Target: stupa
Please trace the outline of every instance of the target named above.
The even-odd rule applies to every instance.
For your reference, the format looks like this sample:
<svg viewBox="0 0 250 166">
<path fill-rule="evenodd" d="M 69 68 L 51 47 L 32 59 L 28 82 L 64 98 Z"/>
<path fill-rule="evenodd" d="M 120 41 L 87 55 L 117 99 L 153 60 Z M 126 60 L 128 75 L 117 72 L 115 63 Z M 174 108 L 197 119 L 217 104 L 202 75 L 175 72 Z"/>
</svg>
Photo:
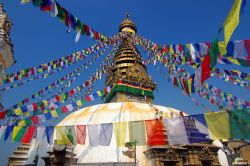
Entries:
<svg viewBox="0 0 250 166">
<path fill-rule="evenodd" d="M 102 146 L 100 145 L 92 146 L 87 138 L 84 145 L 79 144 L 70 146 L 56 145 L 56 137 L 54 134 L 54 145 L 48 145 L 45 139 L 40 144 L 38 150 L 31 150 L 30 161 L 33 161 L 32 157 L 36 156 L 35 153 L 39 155 L 38 165 L 61 165 L 63 160 L 65 165 L 77 165 L 98 166 L 102 165 L 111 166 L 125 166 L 134 165 L 147 166 L 184 165 L 218 165 L 217 152 L 218 148 L 208 143 L 202 143 L 187 145 L 182 145 L 170 146 L 168 142 L 166 129 L 162 128 L 162 118 L 170 118 L 188 115 L 176 109 L 168 107 L 153 104 L 154 97 L 153 93 L 157 84 L 153 82 L 147 71 L 147 69 L 138 50 L 133 42 L 128 39 L 124 39 L 114 57 L 112 65 L 106 77 L 106 85 L 112 85 L 110 93 L 105 96 L 105 103 L 83 108 L 72 113 L 59 122 L 58 126 L 94 125 L 121 122 L 141 121 L 146 120 L 156 120 L 157 124 L 152 130 L 154 137 L 150 140 L 152 145 L 138 145 L 131 140 L 127 131 L 126 140 L 120 147 L 117 144 L 114 132 L 109 146 Z M 130 20 L 128 13 L 125 18 L 119 26 L 119 32 L 128 33 L 137 33 L 137 26 Z M 202 138 L 206 136 L 198 132 L 192 122 L 191 118 L 184 123 L 190 123 L 189 128 L 192 134 Z M 87 131 L 86 135 L 92 134 Z M 161 145 L 156 144 L 161 141 Z"/>
</svg>

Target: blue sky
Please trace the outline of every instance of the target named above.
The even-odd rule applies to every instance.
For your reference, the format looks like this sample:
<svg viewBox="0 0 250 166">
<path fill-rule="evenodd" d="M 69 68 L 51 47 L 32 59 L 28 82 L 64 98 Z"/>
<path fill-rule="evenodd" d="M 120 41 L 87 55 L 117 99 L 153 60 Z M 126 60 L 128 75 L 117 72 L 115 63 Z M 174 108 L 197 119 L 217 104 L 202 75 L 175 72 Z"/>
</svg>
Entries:
<svg viewBox="0 0 250 166">
<path fill-rule="evenodd" d="M 85 23 L 101 33 L 111 36 L 118 32 L 119 25 L 124 18 L 125 12 L 129 12 L 132 20 L 136 23 L 138 30 L 138 34 L 155 42 L 161 44 L 169 44 L 206 42 L 215 40 L 217 31 L 222 25 L 233 3 L 233 0 L 158 0 L 151 1 L 147 0 L 139 0 L 135 1 L 129 0 L 122 0 L 118 1 L 112 0 L 101 1 L 97 0 L 74 0 L 68 1 L 62 0 L 58 0 L 59 3 Z M 74 42 L 76 33 L 72 30 L 69 34 L 65 25 L 59 22 L 58 18 L 52 18 L 49 13 L 45 13 L 30 4 L 25 5 L 21 5 L 19 1 L 0 0 L 5 3 L 5 9 L 8 13 L 13 23 L 11 34 L 11 38 L 14 45 L 14 57 L 17 62 L 14 66 L 8 69 L 7 73 L 34 66 L 57 59 L 88 47 L 97 42 L 83 35 L 78 43 Z M 189 97 L 184 95 L 181 90 L 177 89 L 170 83 L 153 66 L 148 66 L 148 71 L 158 85 L 158 91 L 155 92 L 155 104 L 167 106 L 179 109 L 190 114 L 195 114 L 204 113 L 206 110 L 199 106 L 197 107 Z M 4 93 L 2 101 L 5 107 L 11 106 L 25 98 L 71 71 L 81 63 L 78 64 L 54 75 L 46 79 L 33 81 Z M 241 17 L 240 23 L 232 37 L 232 40 L 250 39 L 250 4 L 248 3 L 246 7 L 245 12 Z M 215 78 L 211 78 L 209 82 L 225 91 L 233 94 L 246 100 L 250 100 L 250 94 L 248 90 L 231 84 Z M 0 141 L 1 150 L 0 151 L 0 165 L 3 165 L 3 161 L 7 160 L 7 156 L 11 154 L 17 144 L 10 141 L 5 142 Z M 72 87 L 79 85 L 88 78 L 98 65 L 98 63 L 94 63 L 86 72 L 82 73 L 81 77 L 75 81 Z M 250 73 L 249 69 L 240 67 L 233 65 L 224 65 L 219 67 L 227 69 L 236 69 Z M 93 92 L 103 88 L 104 86 L 104 79 L 95 83 Z M 198 100 L 216 112 L 216 107 L 212 106 L 205 99 Z M 97 99 L 95 102 L 87 104 L 86 106 L 103 102 Z M 146 57 L 143 51 L 141 56 Z"/>
</svg>

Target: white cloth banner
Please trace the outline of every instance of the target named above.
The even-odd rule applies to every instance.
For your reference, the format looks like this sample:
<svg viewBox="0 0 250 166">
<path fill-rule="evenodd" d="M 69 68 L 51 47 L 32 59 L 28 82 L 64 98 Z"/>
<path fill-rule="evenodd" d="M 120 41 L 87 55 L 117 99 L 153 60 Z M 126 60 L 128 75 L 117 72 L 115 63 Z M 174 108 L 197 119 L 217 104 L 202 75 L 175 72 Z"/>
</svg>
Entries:
<svg viewBox="0 0 250 166">
<path fill-rule="evenodd" d="M 164 122 L 165 126 L 167 130 L 167 132 L 168 140 L 170 145 L 185 144 L 189 144 L 189 143 L 187 135 L 184 124 L 183 118 L 179 117 L 175 118 L 165 119 Z"/>
</svg>

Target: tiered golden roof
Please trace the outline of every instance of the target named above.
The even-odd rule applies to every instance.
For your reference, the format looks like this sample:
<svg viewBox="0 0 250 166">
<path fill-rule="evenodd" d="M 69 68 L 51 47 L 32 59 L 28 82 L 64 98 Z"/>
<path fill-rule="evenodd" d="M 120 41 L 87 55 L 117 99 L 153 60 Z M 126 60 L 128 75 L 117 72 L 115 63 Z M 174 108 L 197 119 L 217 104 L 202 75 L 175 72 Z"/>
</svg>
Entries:
<svg viewBox="0 0 250 166">
<path fill-rule="evenodd" d="M 113 63 L 112 72 L 115 73 L 119 72 L 120 73 L 123 75 L 126 74 L 126 71 L 128 67 L 132 66 L 136 63 L 138 63 L 146 69 L 145 65 L 142 63 L 142 59 L 140 54 L 135 45 L 130 42 L 126 39 L 125 39 L 118 50 L 113 60 Z"/>
</svg>

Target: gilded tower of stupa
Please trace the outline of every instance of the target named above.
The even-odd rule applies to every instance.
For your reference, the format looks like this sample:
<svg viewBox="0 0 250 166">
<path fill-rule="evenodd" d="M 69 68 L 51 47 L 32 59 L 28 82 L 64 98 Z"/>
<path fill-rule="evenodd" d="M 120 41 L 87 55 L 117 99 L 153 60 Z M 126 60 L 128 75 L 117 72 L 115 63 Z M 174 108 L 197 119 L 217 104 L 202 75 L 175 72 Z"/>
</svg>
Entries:
<svg viewBox="0 0 250 166">
<path fill-rule="evenodd" d="M 146 67 L 138 50 L 133 42 L 127 38 L 123 40 L 123 41 L 114 57 L 112 65 L 110 69 L 107 73 L 106 81 L 106 85 L 114 85 L 110 93 L 105 97 L 105 102 L 133 102 L 148 103 L 152 103 L 154 97 L 152 92 L 156 88 L 156 84 L 152 82 L 152 78 L 148 75 Z M 125 18 L 122 22 L 119 27 L 119 32 L 130 33 L 136 33 L 137 29 L 136 25 L 131 21 L 127 13 Z"/>
</svg>

